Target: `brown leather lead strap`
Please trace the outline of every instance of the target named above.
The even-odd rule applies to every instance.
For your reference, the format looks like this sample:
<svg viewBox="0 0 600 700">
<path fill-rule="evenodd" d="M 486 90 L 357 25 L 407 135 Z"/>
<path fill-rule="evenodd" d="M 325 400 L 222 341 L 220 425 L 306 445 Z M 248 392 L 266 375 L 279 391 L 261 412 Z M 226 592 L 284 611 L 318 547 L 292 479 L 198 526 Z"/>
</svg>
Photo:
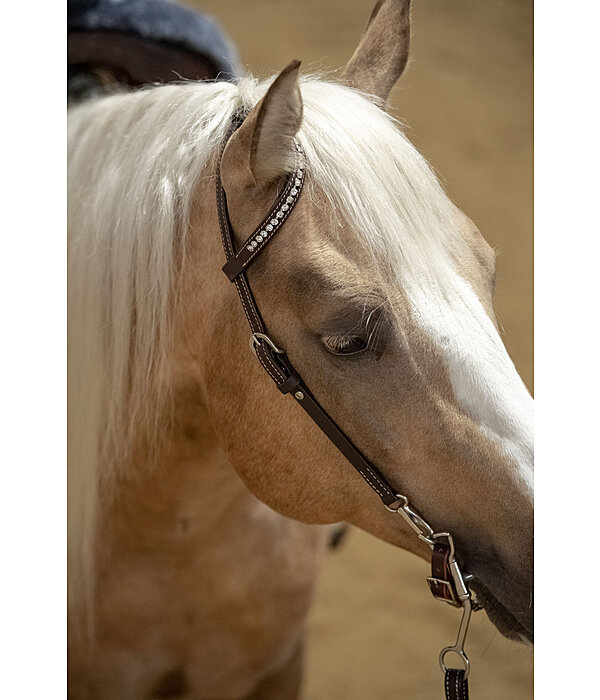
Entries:
<svg viewBox="0 0 600 700">
<path fill-rule="evenodd" d="M 286 383 L 285 393 L 291 393 L 296 400 L 337 448 L 349 461 L 373 490 L 377 493 L 384 504 L 389 506 L 398 500 L 396 492 L 382 476 L 375 467 L 373 467 L 319 404 L 298 375 L 294 374 Z"/>
<path fill-rule="evenodd" d="M 445 690 L 446 700 L 469 700 L 468 687 L 468 681 L 465 677 L 465 671 L 462 669 L 455 669 L 451 668 L 446 670 L 445 675 Z"/>
</svg>

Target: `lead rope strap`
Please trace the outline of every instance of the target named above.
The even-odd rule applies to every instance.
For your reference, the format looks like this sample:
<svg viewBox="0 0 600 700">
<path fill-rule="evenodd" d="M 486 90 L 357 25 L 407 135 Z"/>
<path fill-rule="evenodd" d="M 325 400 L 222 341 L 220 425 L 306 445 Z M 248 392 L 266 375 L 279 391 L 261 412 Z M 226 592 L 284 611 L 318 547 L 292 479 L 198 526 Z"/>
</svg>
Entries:
<svg viewBox="0 0 600 700">
<path fill-rule="evenodd" d="M 446 700 L 468 700 L 467 680 L 469 665 L 463 646 L 472 608 L 471 595 L 463 579 L 454 555 L 454 545 L 450 533 L 435 533 L 428 523 L 411 508 L 406 497 L 398 494 L 376 467 L 368 461 L 320 405 L 291 364 L 283 350 L 279 349 L 267 335 L 265 326 L 247 280 L 246 269 L 280 229 L 297 202 L 304 183 L 303 156 L 301 147 L 296 144 L 299 166 L 288 177 L 281 193 L 266 217 L 236 252 L 225 192 L 222 185 L 220 169 L 222 156 L 230 138 L 243 121 L 245 114 L 239 110 L 233 117 L 231 127 L 223 142 L 219 155 L 216 176 L 216 195 L 218 218 L 226 260 L 223 271 L 235 285 L 251 330 L 250 347 L 279 390 L 285 394 L 290 393 L 317 425 L 378 495 L 388 510 L 400 514 L 419 538 L 432 548 L 432 575 L 428 580 L 432 595 L 464 610 L 456 643 L 453 647 L 447 647 L 440 653 L 440 664 L 445 674 Z M 444 658 L 450 651 L 459 654 L 466 669 L 445 668 Z"/>
<path fill-rule="evenodd" d="M 468 689 L 468 681 L 465 677 L 465 671 L 462 669 L 456 669 L 452 668 L 445 671 L 445 692 L 446 700 L 469 700 Z"/>
</svg>

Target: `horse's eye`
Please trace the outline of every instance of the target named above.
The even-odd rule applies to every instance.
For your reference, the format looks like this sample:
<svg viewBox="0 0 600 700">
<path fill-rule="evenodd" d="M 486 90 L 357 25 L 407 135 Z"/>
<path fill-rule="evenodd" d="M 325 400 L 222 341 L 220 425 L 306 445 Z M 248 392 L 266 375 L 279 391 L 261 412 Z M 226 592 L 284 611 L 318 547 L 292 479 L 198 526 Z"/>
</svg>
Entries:
<svg viewBox="0 0 600 700">
<path fill-rule="evenodd" d="M 340 356 L 347 356 L 360 354 L 369 348 L 366 340 L 360 336 L 356 335 L 346 335 L 344 336 L 327 336 L 322 339 L 326 349 L 331 353 Z"/>
</svg>

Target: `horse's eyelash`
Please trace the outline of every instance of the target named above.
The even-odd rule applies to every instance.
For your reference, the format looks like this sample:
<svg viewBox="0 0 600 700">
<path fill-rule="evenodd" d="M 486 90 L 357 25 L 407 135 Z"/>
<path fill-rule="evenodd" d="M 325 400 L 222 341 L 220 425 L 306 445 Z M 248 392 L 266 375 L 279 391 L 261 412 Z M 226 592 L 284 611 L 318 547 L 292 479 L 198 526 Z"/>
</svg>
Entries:
<svg viewBox="0 0 600 700">
<path fill-rule="evenodd" d="M 369 310 L 368 314 L 365 312 L 360 322 L 347 332 L 336 336 L 334 335 L 326 337 L 328 342 L 342 348 L 351 342 L 356 337 L 362 336 L 362 331 L 367 330 L 367 334 L 366 341 L 369 348 L 374 347 L 380 335 L 383 325 L 383 319 L 382 315 L 374 317 L 375 312 L 381 307 L 379 306 Z"/>
</svg>

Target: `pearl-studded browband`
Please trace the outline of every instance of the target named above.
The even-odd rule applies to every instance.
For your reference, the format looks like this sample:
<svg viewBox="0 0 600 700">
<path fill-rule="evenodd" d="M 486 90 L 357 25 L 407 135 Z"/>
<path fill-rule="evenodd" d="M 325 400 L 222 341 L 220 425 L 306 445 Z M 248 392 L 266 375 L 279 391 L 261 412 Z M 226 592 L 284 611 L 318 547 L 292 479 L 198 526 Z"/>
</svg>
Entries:
<svg viewBox="0 0 600 700">
<path fill-rule="evenodd" d="M 261 223 L 248 238 L 237 253 L 226 262 L 222 269 L 232 283 L 240 275 L 269 242 L 290 214 L 299 197 L 304 183 L 304 160 L 301 146 L 296 141 L 295 144 L 298 165 L 295 171 L 289 174 L 283 191 L 267 215 Z"/>
</svg>

